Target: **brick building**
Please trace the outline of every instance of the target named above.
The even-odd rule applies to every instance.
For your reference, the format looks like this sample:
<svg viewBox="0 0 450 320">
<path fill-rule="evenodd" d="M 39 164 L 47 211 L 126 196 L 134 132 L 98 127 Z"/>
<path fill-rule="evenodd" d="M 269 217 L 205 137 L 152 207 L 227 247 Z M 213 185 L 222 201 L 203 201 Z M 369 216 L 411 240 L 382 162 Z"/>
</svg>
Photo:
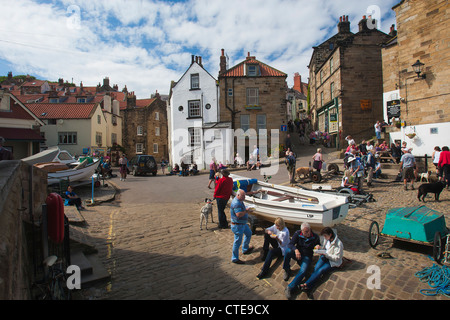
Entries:
<svg viewBox="0 0 450 320">
<path fill-rule="evenodd" d="M 161 100 L 159 94 L 155 94 L 154 98 L 148 99 L 137 99 L 133 92 L 127 93 L 127 106 L 121 108 L 121 112 L 123 119 L 123 127 L 122 136 L 123 146 L 126 150 L 127 158 L 130 159 L 137 154 L 146 154 L 154 156 L 157 162 L 161 162 L 162 158 L 168 159 L 168 132 L 167 117 L 166 102 Z"/>
<path fill-rule="evenodd" d="M 286 92 L 287 86 L 286 81 L 287 75 L 280 71 L 259 61 L 249 53 L 245 60 L 232 67 L 227 69 L 226 57 L 222 48 L 222 54 L 220 58 L 219 87 L 220 122 L 230 122 L 232 130 L 243 129 L 245 133 L 249 129 L 255 129 L 259 140 L 261 137 L 259 129 L 267 129 L 267 145 L 270 146 L 271 140 L 271 129 L 275 129 L 280 130 L 281 126 L 287 124 L 287 117 Z M 280 132 L 280 144 L 285 140 L 285 132 Z M 248 139 L 246 147 L 248 149 Z"/>
<path fill-rule="evenodd" d="M 397 36 L 385 45 L 382 50 L 383 68 L 384 112 L 385 120 L 394 123 L 404 123 L 400 129 L 393 128 L 389 139 L 406 141 L 413 150 L 413 154 L 418 155 L 431 154 L 435 146 L 448 145 L 448 137 L 450 133 L 450 88 L 449 84 L 450 72 L 449 64 L 450 58 L 450 48 L 448 44 L 450 33 L 449 5 L 447 0 L 432 0 L 428 1 L 410 0 L 403 0 L 392 8 L 396 13 Z M 413 66 L 418 61 L 422 64 L 420 74 L 416 73 Z"/>
<path fill-rule="evenodd" d="M 359 31 L 353 34 L 350 30 L 350 22 L 347 16 L 341 16 L 338 25 L 338 33 L 319 45 L 315 47 L 309 64 L 310 76 L 309 82 L 310 88 L 310 106 L 313 128 L 322 132 L 328 132 L 332 137 L 331 143 L 338 148 L 345 147 L 345 137 L 350 134 L 358 141 L 371 138 L 375 135 L 374 130 L 374 125 L 377 120 L 381 120 L 383 115 L 381 45 L 393 37 L 376 29 L 375 21 L 370 18 L 363 16 L 358 25 Z"/>
</svg>

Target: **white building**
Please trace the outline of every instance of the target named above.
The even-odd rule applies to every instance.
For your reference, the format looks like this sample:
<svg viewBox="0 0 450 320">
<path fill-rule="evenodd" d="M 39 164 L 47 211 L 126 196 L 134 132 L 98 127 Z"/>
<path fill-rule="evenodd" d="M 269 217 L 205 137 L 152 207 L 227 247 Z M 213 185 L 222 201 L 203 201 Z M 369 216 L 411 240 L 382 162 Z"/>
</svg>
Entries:
<svg viewBox="0 0 450 320">
<path fill-rule="evenodd" d="M 169 152 L 171 165 L 180 164 L 182 160 L 186 163 L 196 163 L 199 169 L 208 168 L 212 158 L 224 164 L 233 162 L 233 134 L 231 130 L 226 130 L 231 128 L 231 123 L 221 123 L 219 116 L 219 90 L 216 79 L 203 68 L 201 57 L 192 57 L 191 65 L 183 75 L 178 82 L 172 82 L 168 106 Z"/>
</svg>

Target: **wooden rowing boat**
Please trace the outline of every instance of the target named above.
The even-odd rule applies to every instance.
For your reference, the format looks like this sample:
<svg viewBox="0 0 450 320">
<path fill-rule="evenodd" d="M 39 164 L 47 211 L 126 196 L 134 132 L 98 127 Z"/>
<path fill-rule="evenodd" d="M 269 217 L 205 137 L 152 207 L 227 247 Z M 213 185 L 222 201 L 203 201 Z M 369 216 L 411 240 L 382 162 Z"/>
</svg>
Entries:
<svg viewBox="0 0 450 320">
<path fill-rule="evenodd" d="M 349 205 L 347 197 L 339 194 L 330 194 L 313 191 L 304 190 L 299 188 L 283 186 L 235 175 L 230 175 L 234 182 L 234 188 L 232 194 L 233 198 L 239 188 L 247 192 L 244 202 L 247 206 L 254 206 L 254 214 L 260 218 L 273 222 L 277 217 L 281 217 L 287 223 L 299 225 L 304 222 L 308 222 L 313 228 L 333 227 L 343 221 L 346 217 L 348 213 Z"/>
</svg>

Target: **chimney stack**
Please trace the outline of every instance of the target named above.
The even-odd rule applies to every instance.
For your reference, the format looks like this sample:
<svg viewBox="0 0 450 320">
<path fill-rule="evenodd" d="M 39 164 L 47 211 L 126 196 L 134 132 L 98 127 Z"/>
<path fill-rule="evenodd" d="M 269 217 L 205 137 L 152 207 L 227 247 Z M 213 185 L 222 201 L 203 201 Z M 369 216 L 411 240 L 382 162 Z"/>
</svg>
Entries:
<svg viewBox="0 0 450 320">
<path fill-rule="evenodd" d="M 350 23 L 348 20 L 348 15 L 346 16 L 341 16 L 339 19 L 338 28 L 338 32 L 341 33 L 350 33 Z"/>
<path fill-rule="evenodd" d="M 225 72 L 227 68 L 227 64 L 226 57 L 224 51 L 224 49 L 221 49 L 220 63 L 220 67 L 219 74 L 220 76 L 220 74 Z"/>
<path fill-rule="evenodd" d="M 376 29 L 376 20 L 372 20 L 370 15 L 368 20 L 365 15 L 361 19 L 358 24 L 359 28 L 359 32 L 363 32 L 368 31 L 372 29 Z M 372 25 L 370 29 L 367 24 L 368 22 L 369 20 L 373 26 Z"/>
<path fill-rule="evenodd" d="M 299 92 L 303 93 L 303 87 L 301 83 L 301 76 L 297 71 L 294 75 L 294 85 L 293 89 Z"/>
</svg>

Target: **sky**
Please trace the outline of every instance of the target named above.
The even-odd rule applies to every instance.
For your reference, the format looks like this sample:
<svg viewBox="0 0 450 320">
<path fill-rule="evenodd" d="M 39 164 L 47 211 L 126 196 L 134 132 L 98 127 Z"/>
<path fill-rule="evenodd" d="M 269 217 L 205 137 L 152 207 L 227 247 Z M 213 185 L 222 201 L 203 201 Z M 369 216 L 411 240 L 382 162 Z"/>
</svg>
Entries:
<svg viewBox="0 0 450 320">
<path fill-rule="evenodd" d="M 170 1 L 136 0 L 65 0 L 58 1 L 18 0 L 0 0 L 0 75 L 6 75 L 10 71 L 15 75 L 28 74 L 40 79 L 56 81 L 60 78 L 79 85 L 82 81 L 84 86 L 95 86 L 107 77 L 122 90 L 125 84 L 129 91 L 134 91 L 138 99 L 145 99 L 157 91 L 161 94 L 169 94 L 171 81 L 178 81 L 190 65 L 192 55 L 201 56 L 204 68 L 217 79 L 221 49 L 225 50 L 231 67 L 243 61 L 249 53 L 257 59 L 287 74 L 288 87 L 292 87 L 294 74 L 300 73 L 303 82 L 307 82 L 309 74 L 308 66 L 312 52 L 312 48 L 337 33 L 337 25 L 340 16 L 348 15 L 352 32 L 358 32 L 358 23 L 364 15 L 378 19 L 378 30 L 388 33 L 391 25 L 396 23 L 393 8 L 401 0 L 192 0 Z"/>
</svg>

